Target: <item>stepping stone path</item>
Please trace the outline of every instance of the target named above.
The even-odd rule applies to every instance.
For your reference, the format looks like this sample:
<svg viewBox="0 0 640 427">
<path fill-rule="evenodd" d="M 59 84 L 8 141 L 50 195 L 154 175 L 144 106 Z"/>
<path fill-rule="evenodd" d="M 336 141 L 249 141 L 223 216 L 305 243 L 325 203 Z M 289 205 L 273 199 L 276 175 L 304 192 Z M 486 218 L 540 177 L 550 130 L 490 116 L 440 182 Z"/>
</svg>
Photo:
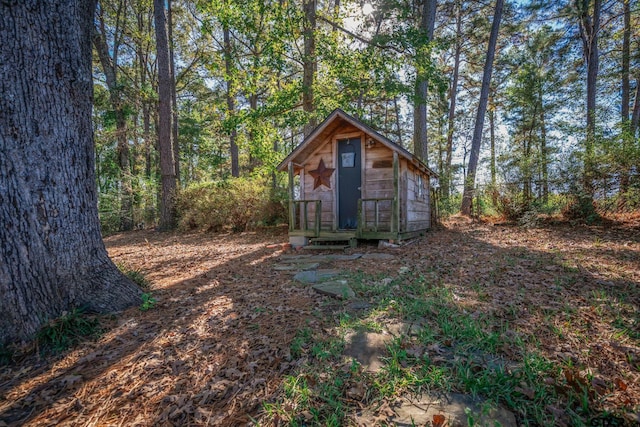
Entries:
<svg viewBox="0 0 640 427">
<path fill-rule="evenodd" d="M 314 290 L 321 294 L 326 295 L 340 299 L 351 299 L 355 298 L 355 293 L 349 285 L 348 280 L 339 278 L 343 271 L 335 269 L 319 269 L 321 264 L 330 264 L 337 261 L 354 261 L 359 259 L 368 260 L 379 260 L 381 261 L 395 259 L 395 255 L 387 253 L 356 253 L 352 254 L 318 254 L 314 255 L 298 254 L 285 254 L 280 256 L 279 263 L 272 268 L 277 271 L 289 271 L 295 274 L 293 279 L 299 282 L 311 285 Z"/>
<path fill-rule="evenodd" d="M 418 397 L 401 397 L 390 403 L 375 410 L 368 409 L 357 415 L 355 421 L 358 426 L 391 425 L 399 426 L 432 425 L 436 417 L 444 417 L 447 427 L 468 426 L 469 416 L 473 417 L 476 425 L 491 425 L 516 426 L 517 422 L 513 413 L 501 407 L 493 408 L 487 411 L 482 400 L 463 394 L 449 393 L 440 395 L 424 394 Z M 319 269 L 320 265 L 331 265 L 334 261 L 375 260 L 391 260 L 397 258 L 391 253 L 375 253 L 357 254 L 350 255 L 334 254 L 306 255 L 302 254 L 288 254 L 280 256 L 279 263 L 274 266 L 274 270 L 295 272 L 294 280 L 311 287 L 320 294 L 340 299 L 353 300 L 356 296 L 347 279 L 339 277 L 344 273 L 340 270 L 333 268 Z M 344 355 L 358 361 L 366 371 L 375 374 L 384 367 L 384 358 L 388 356 L 387 347 L 395 337 L 403 335 L 415 335 L 420 332 L 420 326 L 398 322 L 385 325 L 383 332 L 355 331 L 346 335 Z M 371 307 L 367 302 L 354 300 L 344 307 L 353 310 L 365 310 Z M 402 267 L 399 274 L 405 274 L 409 271 L 408 267 Z"/>
<path fill-rule="evenodd" d="M 273 267 L 275 271 L 286 271 L 295 272 L 293 279 L 304 284 L 308 284 L 318 293 L 336 298 L 349 300 L 355 298 L 355 293 L 346 279 L 339 277 L 344 273 L 340 270 L 336 269 L 319 269 L 321 264 L 330 264 L 336 261 L 353 261 L 364 257 L 371 254 L 364 254 L 356 253 L 354 254 L 340 254 L 292 255 L 286 254 L 281 256 L 278 264 Z"/>
</svg>

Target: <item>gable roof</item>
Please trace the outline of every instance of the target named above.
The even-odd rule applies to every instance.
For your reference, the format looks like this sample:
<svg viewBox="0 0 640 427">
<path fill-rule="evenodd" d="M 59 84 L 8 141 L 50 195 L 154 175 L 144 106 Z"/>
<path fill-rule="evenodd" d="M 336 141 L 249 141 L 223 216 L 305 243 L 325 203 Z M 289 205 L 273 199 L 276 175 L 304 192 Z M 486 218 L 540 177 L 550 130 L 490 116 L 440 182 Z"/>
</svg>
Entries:
<svg viewBox="0 0 640 427">
<path fill-rule="evenodd" d="M 301 157 L 304 159 L 314 151 L 321 144 L 342 124 L 347 123 L 357 128 L 375 140 L 386 146 L 408 160 L 421 170 L 433 177 L 438 177 L 438 175 L 430 169 L 417 157 L 404 148 L 379 133 L 369 126 L 338 108 L 337 108 L 298 145 L 277 167 L 278 170 L 285 171 L 290 163 Z"/>
</svg>

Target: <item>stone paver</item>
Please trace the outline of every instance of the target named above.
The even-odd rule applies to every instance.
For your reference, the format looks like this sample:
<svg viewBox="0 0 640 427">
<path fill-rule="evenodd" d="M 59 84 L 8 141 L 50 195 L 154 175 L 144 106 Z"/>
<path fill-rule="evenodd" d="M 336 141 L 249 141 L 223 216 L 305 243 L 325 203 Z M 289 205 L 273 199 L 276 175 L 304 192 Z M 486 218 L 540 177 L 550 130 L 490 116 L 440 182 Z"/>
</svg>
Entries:
<svg viewBox="0 0 640 427">
<path fill-rule="evenodd" d="M 387 346 L 394 337 L 387 333 L 382 333 L 361 331 L 357 331 L 346 335 L 345 338 L 346 345 L 345 346 L 344 355 L 352 357 L 358 361 L 366 371 L 373 373 L 378 372 L 384 365 L 383 358 L 387 356 Z"/>
<path fill-rule="evenodd" d="M 453 393 L 440 396 L 425 394 L 418 398 L 400 398 L 391 407 L 394 414 L 387 417 L 387 422 L 391 425 L 399 426 L 432 425 L 434 415 L 444 415 L 447 427 L 465 427 L 469 425 L 469 421 L 473 419 L 473 425 L 490 426 L 499 425 L 505 427 L 516 427 L 517 423 L 514 414 L 502 407 L 492 408 L 484 404 L 483 400 L 468 395 Z M 366 426 L 375 425 L 380 416 L 375 417 L 373 412 L 366 411 L 355 418 L 358 426 Z"/>
<path fill-rule="evenodd" d="M 312 284 L 320 282 L 337 276 L 343 273 L 339 270 L 335 269 L 320 269 L 316 270 L 301 271 L 294 276 L 294 280 L 304 283 L 308 284 Z"/>
<path fill-rule="evenodd" d="M 319 293 L 325 295 L 341 299 L 351 299 L 355 297 L 355 293 L 351 288 L 346 280 L 333 280 L 331 281 L 323 282 L 315 284 L 311 287 Z"/>
</svg>

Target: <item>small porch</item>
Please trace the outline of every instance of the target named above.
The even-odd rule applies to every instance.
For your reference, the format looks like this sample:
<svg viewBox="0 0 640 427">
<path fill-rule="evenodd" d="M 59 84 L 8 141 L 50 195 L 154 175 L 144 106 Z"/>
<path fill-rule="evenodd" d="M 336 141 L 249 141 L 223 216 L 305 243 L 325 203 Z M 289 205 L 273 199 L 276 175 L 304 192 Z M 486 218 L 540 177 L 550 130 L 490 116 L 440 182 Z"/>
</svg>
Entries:
<svg viewBox="0 0 640 427">
<path fill-rule="evenodd" d="M 362 239 L 399 241 L 406 239 L 424 235 L 424 230 L 412 231 L 403 231 L 401 227 L 399 203 L 396 198 L 383 198 L 379 199 L 358 199 L 357 227 L 353 229 L 323 229 L 321 216 L 322 210 L 322 200 L 291 200 L 289 204 L 289 235 L 294 243 L 298 242 L 300 246 L 304 246 L 310 241 L 349 241 L 352 247 L 356 245 L 352 242 Z"/>
</svg>

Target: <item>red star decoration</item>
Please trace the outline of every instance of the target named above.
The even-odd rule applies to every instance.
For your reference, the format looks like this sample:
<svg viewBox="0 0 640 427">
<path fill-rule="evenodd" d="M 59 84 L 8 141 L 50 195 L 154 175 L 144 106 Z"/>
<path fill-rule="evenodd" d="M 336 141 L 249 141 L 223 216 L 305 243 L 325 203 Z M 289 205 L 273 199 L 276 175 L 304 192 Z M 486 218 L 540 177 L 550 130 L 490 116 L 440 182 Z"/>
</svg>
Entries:
<svg viewBox="0 0 640 427">
<path fill-rule="evenodd" d="M 309 173 L 314 179 L 314 190 L 320 186 L 324 184 L 327 188 L 331 188 L 330 183 L 330 179 L 335 169 L 333 168 L 327 168 L 324 163 L 324 160 L 321 158 L 317 169 L 309 171 Z"/>
</svg>

